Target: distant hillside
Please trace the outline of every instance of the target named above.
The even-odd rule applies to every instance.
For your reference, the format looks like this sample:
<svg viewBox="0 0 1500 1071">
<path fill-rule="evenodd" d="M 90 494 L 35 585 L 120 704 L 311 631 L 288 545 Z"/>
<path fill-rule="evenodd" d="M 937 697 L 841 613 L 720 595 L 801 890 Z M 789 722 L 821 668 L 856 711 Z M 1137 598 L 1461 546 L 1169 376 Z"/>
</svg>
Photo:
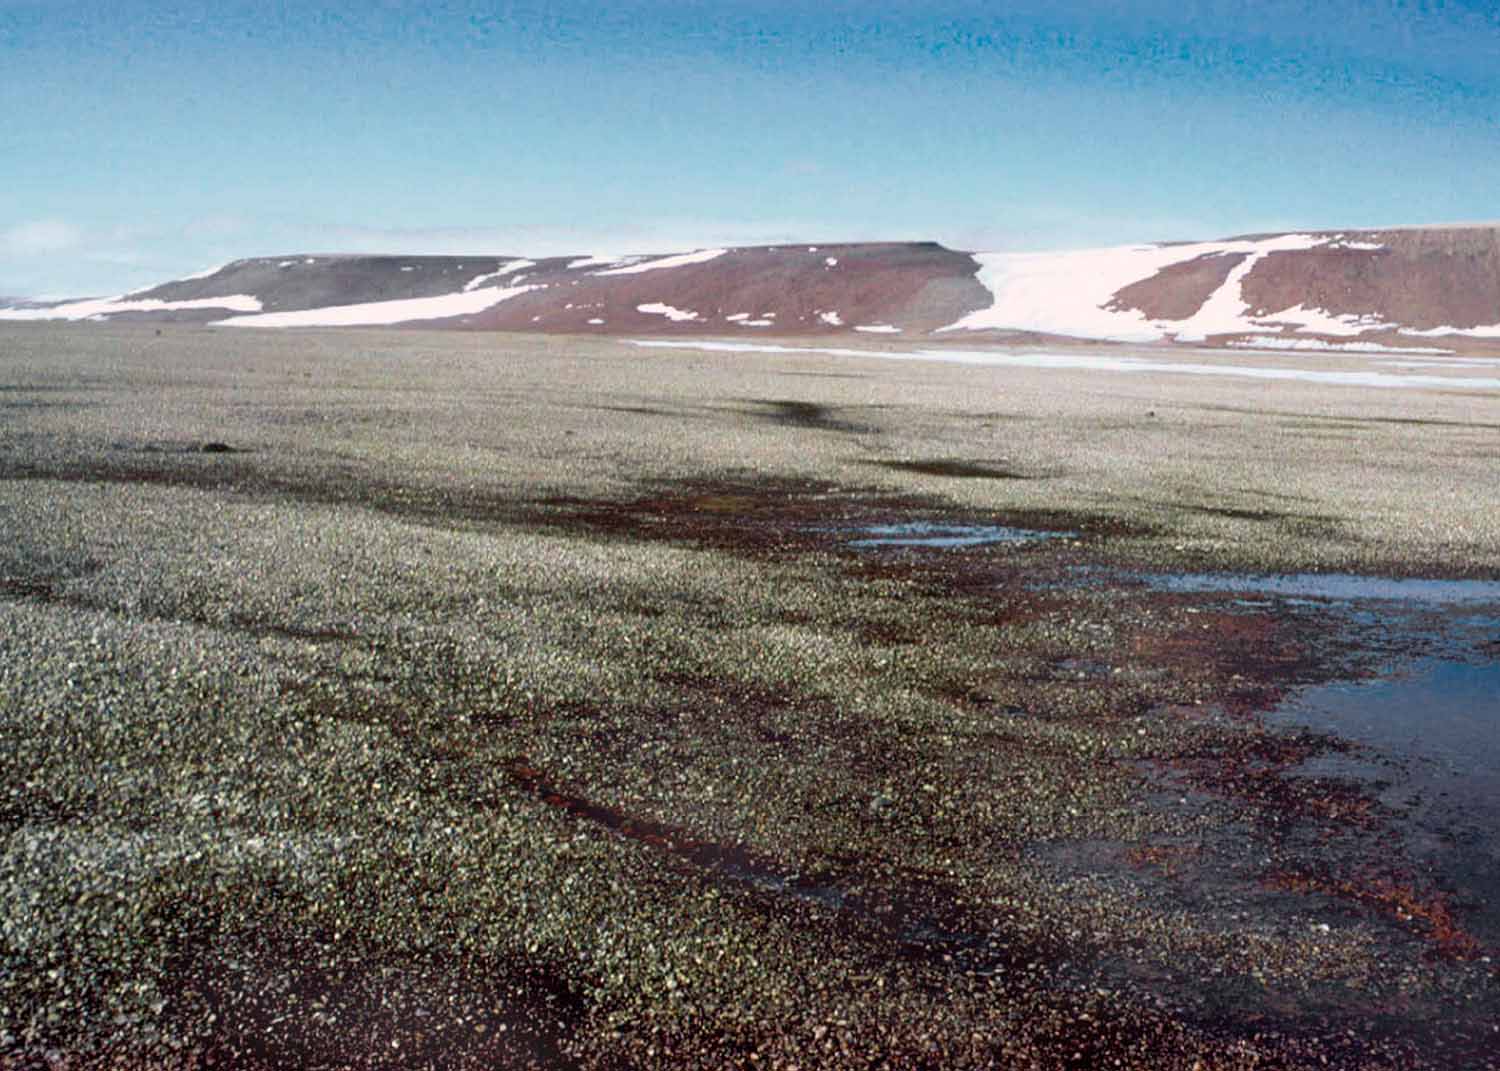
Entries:
<svg viewBox="0 0 1500 1071">
<path fill-rule="evenodd" d="M 115 298 L 0 306 L 0 319 L 174 320 L 256 327 L 377 325 L 474 330 L 645 335 L 906 335 L 931 341 L 1054 336 L 1118 341 L 1317 348 L 1467 349 L 1500 346 L 1500 226 L 1262 234 L 1202 243 L 1170 243 L 1048 253 L 960 253 L 932 243 L 875 243 L 738 248 L 622 258 L 297 255 L 234 261 L 217 270 Z"/>
</svg>

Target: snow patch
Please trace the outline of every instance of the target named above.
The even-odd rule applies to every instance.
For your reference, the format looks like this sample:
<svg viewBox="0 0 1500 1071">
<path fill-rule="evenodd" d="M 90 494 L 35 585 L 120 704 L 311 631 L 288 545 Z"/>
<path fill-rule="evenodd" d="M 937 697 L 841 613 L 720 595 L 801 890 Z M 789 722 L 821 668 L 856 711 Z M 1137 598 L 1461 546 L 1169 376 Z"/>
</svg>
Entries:
<svg viewBox="0 0 1500 1071">
<path fill-rule="evenodd" d="M 260 300 L 254 296 L 241 294 L 218 297 L 173 301 L 154 299 L 123 300 L 123 297 L 75 301 L 45 308 L 15 309 L 0 309 L 0 320 L 66 320 L 103 319 L 119 313 L 150 312 L 209 309 L 243 312 L 258 312 L 262 307 Z"/>
<path fill-rule="evenodd" d="M 181 282 L 190 281 L 207 278 L 216 275 L 235 262 L 229 262 L 194 273 L 182 276 L 174 281 Z"/>
<path fill-rule="evenodd" d="M 725 254 L 729 250 L 720 248 L 698 251 L 659 258 L 602 271 L 591 273 L 598 276 L 607 276 L 633 274 L 649 271 L 667 269 L 707 262 Z"/>
<path fill-rule="evenodd" d="M 1327 248 L 1366 251 L 1377 251 L 1389 248 L 1384 243 L 1360 241 L 1356 239 L 1351 239 L 1344 233 L 1338 233 L 1329 238 L 1325 244 Z"/>
<path fill-rule="evenodd" d="M 1256 317 L 1253 322 L 1259 327 L 1276 327 L 1285 325 L 1313 333 L 1352 337 L 1373 330 L 1387 330 L 1398 326 L 1383 320 L 1378 314 L 1335 314 L 1323 309 L 1307 308 L 1300 303 L 1282 310 Z"/>
<path fill-rule="evenodd" d="M 887 324 L 875 324 L 871 325 L 855 325 L 854 330 L 859 332 L 884 334 L 901 333 L 902 328 Z"/>
<path fill-rule="evenodd" d="M 839 262 L 838 257 L 826 257 L 824 263 L 826 268 L 834 268 Z"/>
<path fill-rule="evenodd" d="M 902 351 L 702 341 L 621 340 L 638 347 L 693 348 L 705 351 L 832 355 L 887 360 L 929 361 L 998 368 L 1017 367 L 1125 372 L 1150 372 L 1310 382 L 1333 385 L 1417 389 L 1422 388 L 1500 390 L 1500 377 L 1454 377 L 1373 372 L 1355 372 L 1165 361 L 1130 357 L 1038 351 L 958 350 L 924 350 Z"/>
<path fill-rule="evenodd" d="M 588 324 L 593 325 L 603 325 L 605 322 L 605 320 L 598 318 L 592 318 L 587 321 Z"/>
<path fill-rule="evenodd" d="M 1246 320 L 1247 310 L 1239 286 L 1260 259 L 1273 252 L 1311 249 L 1327 243 L 1328 239 L 1306 234 L 1290 234 L 1267 238 L 1173 245 L 1137 245 L 1047 253 L 973 253 L 979 268 L 977 278 L 993 295 L 991 307 L 971 313 L 941 330 L 1013 329 L 1118 341 L 1159 341 L 1173 334 L 1182 340 L 1198 340 L 1217 333 L 1250 333 L 1269 329 Z M 1107 308 L 1118 292 L 1133 283 L 1150 278 L 1165 268 L 1205 256 L 1243 254 L 1244 259 L 1192 317 L 1178 321 L 1152 320 L 1136 309 L 1119 310 Z"/>
<path fill-rule="evenodd" d="M 1307 338 L 1256 337 L 1248 339 L 1232 340 L 1227 344 L 1232 347 L 1287 351 L 1319 351 L 1447 355 L 1454 351 L 1435 348 L 1415 347 L 1391 347 L 1371 342 L 1331 342 L 1323 339 Z"/>
<path fill-rule="evenodd" d="M 463 290 L 469 292 L 478 289 L 490 280 L 513 274 L 536 264 L 533 260 L 517 259 L 499 265 L 495 271 L 476 276 L 464 285 Z"/>
<path fill-rule="evenodd" d="M 566 266 L 567 270 L 575 270 L 588 267 L 611 265 L 626 265 L 636 263 L 647 258 L 639 255 L 617 257 L 609 256 L 589 256 L 572 260 Z"/>
<path fill-rule="evenodd" d="M 422 298 L 403 299 L 236 317 L 216 322 L 221 325 L 247 327 L 286 327 L 384 325 L 452 317 L 481 311 L 523 293 L 542 288 L 538 286 L 521 286 L 504 289 L 485 289 L 474 292 L 461 292 Z"/>
<path fill-rule="evenodd" d="M 1417 337 L 1437 337 L 1457 335 L 1486 338 L 1500 337 L 1500 324 L 1460 328 L 1445 326 L 1429 329 L 1419 329 L 1402 328 L 1400 333 Z"/>
<path fill-rule="evenodd" d="M 733 314 L 725 316 L 726 321 L 735 322 L 748 320 L 752 314 L 745 312 Z"/>
<path fill-rule="evenodd" d="M 843 322 L 838 311 L 820 311 L 817 316 L 822 323 L 832 326 L 842 326 Z"/>
<path fill-rule="evenodd" d="M 694 321 L 700 319 L 697 312 L 678 309 L 672 306 L 662 303 L 648 303 L 635 306 L 639 312 L 664 316 L 670 320 L 676 322 Z"/>
</svg>

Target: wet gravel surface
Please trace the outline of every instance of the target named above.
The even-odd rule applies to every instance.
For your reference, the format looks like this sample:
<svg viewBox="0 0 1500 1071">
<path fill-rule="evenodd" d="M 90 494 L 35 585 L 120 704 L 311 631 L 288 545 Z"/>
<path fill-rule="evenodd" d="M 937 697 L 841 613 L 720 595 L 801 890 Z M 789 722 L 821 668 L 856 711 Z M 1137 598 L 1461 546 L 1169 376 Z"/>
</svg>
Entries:
<svg viewBox="0 0 1500 1071">
<path fill-rule="evenodd" d="M 50 327 L 0 333 L 0 1067 L 568 1067 L 1473 1068 L 1500 1066 L 1493 890 L 1448 867 L 1430 812 L 1415 824 L 1379 775 L 1404 760 L 1392 745 L 1286 719 L 1286 702 L 1341 681 L 1373 681 L 1421 637 L 1314 592 L 1170 589 L 1142 574 L 1326 570 L 1495 579 L 1500 556 L 1473 431 L 1500 423 L 1500 399 L 1289 387 L 1271 405 L 1236 383 L 1159 384 L 1147 418 L 1131 384 L 1011 371 L 976 406 L 972 369 L 881 369 L 895 381 L 808 376 L 817 361 L 662 358 L 569 339 L 515 340 Z M 1265 436 L 1333 413 L 1367 430 L 1361 469 Z M 868 533 L 993 531 L 1047 537 L 869 542 Z M 1423 634 L 1441 649 L 1446 610 L 1427 606 Z M 1463 487 L 1470 494 L 1420 500 L 1416 487 Z M 1266 511 L 1270 487 L 1296 510 Z"/>
</svg>

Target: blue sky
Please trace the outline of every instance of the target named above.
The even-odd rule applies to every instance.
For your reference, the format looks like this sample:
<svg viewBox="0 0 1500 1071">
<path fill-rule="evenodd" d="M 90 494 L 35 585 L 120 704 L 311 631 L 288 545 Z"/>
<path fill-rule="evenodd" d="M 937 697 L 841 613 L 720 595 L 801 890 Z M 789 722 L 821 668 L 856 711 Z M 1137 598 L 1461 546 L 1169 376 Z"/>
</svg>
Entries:
<svg viewBox="0 0 1500 1071">
<path fill-rule="evenodd" d="M 931 238 L 965 249 L 1057 248 L 1307 227 L 1347 227 L 1500 219 L 1500 4 L 1342 0 L 1071 2 L 686 2 L 468 3 L 460 0 L 335 2 L 0 0 L 0 295 L 118 293 L 248 254 L 351 251 L 545 253 L 659 251 L 704 244 Z"/>
</svg>

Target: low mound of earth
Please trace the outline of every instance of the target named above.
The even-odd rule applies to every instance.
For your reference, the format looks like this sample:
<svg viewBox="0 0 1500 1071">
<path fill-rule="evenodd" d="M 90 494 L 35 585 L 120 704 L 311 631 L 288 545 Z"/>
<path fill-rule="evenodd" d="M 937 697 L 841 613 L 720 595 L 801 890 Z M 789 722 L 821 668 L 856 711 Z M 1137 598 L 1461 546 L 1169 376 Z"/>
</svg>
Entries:
<svg viewBox="0 0 1500 1071">
<path fill-rule="evenodd" d="M 792 333 L 934 331 L 989 302 L 988 292 L 975 278 L 975 260 L 932 243 L 874 243 L 853 245 L 715 249 L 648 257 L 512 257 L 301 256 L 239 260 L 201 277 L 176 281 L 117 298 L 0 310 L 0 319 L 167 319 L 266 327 L 308 326 L 413 325 L 459 329 L 613 334 Z"/>
<path fill-rule="evenodd" d="M 896 335 L 959 343 L 1070 339 L 1422 354 L 1473 353 L 1500 346 L 1500 227 L 1467 227 L 1260 234 L 1207 242 L 1154 244 L 1040 253 L 963 253 L 932 243 L 873 243 L 709 249 L 649 256 L 593 257 L 304 255 L 237 260 L 210 273 L 107 299 L 0 304 L 0 319 L 178 320 L 255 327 L 391 325 L 470 330 L 619 335 Z"/>
</svg>

